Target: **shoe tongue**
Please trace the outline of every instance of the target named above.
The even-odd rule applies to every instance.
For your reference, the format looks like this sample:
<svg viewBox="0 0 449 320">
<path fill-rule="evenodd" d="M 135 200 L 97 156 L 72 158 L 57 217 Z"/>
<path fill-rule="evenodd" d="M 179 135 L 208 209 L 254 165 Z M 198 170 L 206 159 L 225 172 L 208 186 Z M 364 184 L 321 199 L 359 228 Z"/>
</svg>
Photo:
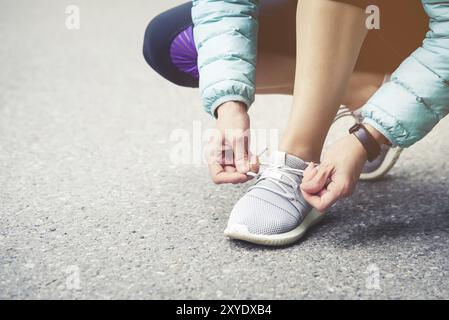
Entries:
<svg viewBox="0 0 449 320">
<path fill-rule="evenodd" d="M 307 168 L 307 164 L 301 159 L 292 155 L 279 151 L 277 151 L 271 154 L 270 165 L 278 167 L 285 166 L 295 169 L 304 170 Z M 302 177 L 284 172 L 285 173 L 279 173 L 278 179 L 280 179 L 285 182 L 287 187 L 291 182 L 288 178 L 284 177 L 287 175 L 297 181 L 297 183 L 301 183 Z M 265 180 L 261 180 L 263 181 L 257 182 L 261 185 L 268 186 L 274 189 L 281 190 L 281 188 L 271 181 Z"/>
<path fill-rule="evenodd" d="M 282 166 L 285 165 L 289 167 L 295 169 L 304 170 L 308 167 L 307 166 L 306 162 L 299 158 L 295 156 L 280 151 L 276 151 L 271 155 L 271 159 L 270 164 L 278 166 Z"/>
<path fill-rule="evenodd" d="M 307 168 L 307 164 L 301 159 L 292 155 L 279 151 L 277 151 L 271 154 L 270 166 L 280 167 L 285 166 L 295 169 L 304 170 Z M 249 192 L 258 197 L 283 206 L 289 210 L 295 210 L 295 206 L 280 196 L 272 192 L 262 189 L 254 189 Z M 291 183 L 291 179 L 295 180 L 298 185 L 301 183 L 302 177 L 298 175 L 286 172 L 279 172 L 278 177 L 275 173 L 271 173 L 286 184 L 282 186 L 287 189 L 293 194 Z M 277 191 L 281 193 L 285 193 L 285 190 L 276 183 L 269 180 L 259 180 L 257 184 Z M 301 202 L 303 200 L 299 199 L 297 200 Z"/>
</svg>

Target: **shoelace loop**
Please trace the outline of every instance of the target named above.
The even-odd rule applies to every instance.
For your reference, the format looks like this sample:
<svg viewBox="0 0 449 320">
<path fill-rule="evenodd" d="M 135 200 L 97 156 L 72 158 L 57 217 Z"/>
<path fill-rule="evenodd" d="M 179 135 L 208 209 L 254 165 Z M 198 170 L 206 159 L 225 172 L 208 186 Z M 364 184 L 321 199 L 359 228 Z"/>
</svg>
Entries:
<svg viewBox="0 0 449 320">
<path fill-rule="evenodd" d="M 299 186 L 295 179 L 288 175 L 291 174 L 302 177 L 304 173 L 304 170 L 297 169 L 291 168 L 287 166 L 277 166 L 269 165 L 269 167 L 257 174 L 253 173 L 248 173 L 248 175 L 253 177 L 257 179 L 256 184 L 250 187 L 248 191 L 258 188 L 260 189 L 264 189 L 279 195 L 291 201 L 295 201 L 300 197 L 299 190 Z M 268 186 L 261 185 L 258 183 L 264 180 L 268 180 L 280 188 L 283 192 L 275 189 Z M 285 185 L 288 185 L 293 191 L 293 195 L 289 190 Z M 265 163 L 261 163 L 262 165 L 266 165 Z M 283 176 L 287 181 L 283 180 Z"/>
</svg>

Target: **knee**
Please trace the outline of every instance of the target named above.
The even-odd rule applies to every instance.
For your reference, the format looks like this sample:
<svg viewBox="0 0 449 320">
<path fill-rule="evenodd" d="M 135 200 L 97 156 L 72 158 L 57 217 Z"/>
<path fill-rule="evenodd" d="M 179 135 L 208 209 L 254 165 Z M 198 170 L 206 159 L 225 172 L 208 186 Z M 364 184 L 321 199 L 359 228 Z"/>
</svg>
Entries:
<svg viewBox="0 0 449 320">
<path fill-rule="evenodd" d="M 174 39 L 180 30 L 191 24 L 190 12 L 185 5 L 170 10 L 159 15 L 152 19 L 145 30 L 143 46 L 143 56 L 152 69 L 168 81 L 181 86 L 190 87 L 198 87 L 198 80 L 186 73 L 179 70 L 174 64 L 172 60 L 170 49 Z"/>
<path fill-rule="evenodd" d="M 161 28 L 163 24 L 163 17 L 160 15 L 151 20 L 145 31 L 143 46 L 143 55 L 147 63 L 156 71 L 156 66 L 162 63 L 161 59 L 162 55 L 161 49 L 164 45 L 159 41 L 161 40 L 158 36 L 158 32 Z"/>
</svg>

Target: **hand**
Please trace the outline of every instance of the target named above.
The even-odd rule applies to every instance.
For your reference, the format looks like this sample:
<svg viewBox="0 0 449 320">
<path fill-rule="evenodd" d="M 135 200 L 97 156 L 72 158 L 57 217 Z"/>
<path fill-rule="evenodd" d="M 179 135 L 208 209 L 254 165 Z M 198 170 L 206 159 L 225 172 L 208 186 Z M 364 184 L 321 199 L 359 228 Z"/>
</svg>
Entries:
<svg viewBox="0 0 449 320">
<path fill-rule="evenodd" d="M 367 155 L 363 146 L 354 135 L 349 135 L 335 142 L 326 152 L 320 165 L 310 164 L 304 173 L 304 177 L 300 188 L 305 199 L 308 202 L 320 212 L 324 212 L 334 204 L 340 198 L 348 197 L 353 194 L 361 172 L 367 160 Z"/>
<path fill-rule="evenodd" d="M 250 127 L 250 119 L 246 109 L 246 105 L 239 102 L 227 102 L 219 107 L 217 110 L 218 119 L 216 124 L 217 132 L 213 137 L 209 145 L 209 168 L 211 177 L 214 183 L 218 184 L 231 183 L 235 184 L 246 182 L 252 178 L 246 174 L 250 171 L 257 173 L 259 169 L 259 165 L 257 157 L 251 155 L 249 151 L 250 135 L 249 129 Z"/>
</svg>

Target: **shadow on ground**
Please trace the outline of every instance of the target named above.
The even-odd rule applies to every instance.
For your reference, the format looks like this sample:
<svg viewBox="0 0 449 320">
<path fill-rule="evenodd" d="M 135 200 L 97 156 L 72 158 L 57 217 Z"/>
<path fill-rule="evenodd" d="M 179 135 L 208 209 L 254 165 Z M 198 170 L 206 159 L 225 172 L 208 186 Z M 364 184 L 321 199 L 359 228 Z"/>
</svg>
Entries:
<svg viewBox="0 0 449 320">
<path fill-rule="evenodd" d="M 405 241 L 410 237 L 414 237 L 419 234 L 424 234 L 428 236 L 436 236 L 449 232 L 449 196 L 447 190 L 447 182 L 444 178 L 431 183 L 388 175 L 382 179 L 371 182 L 360 182 L 356 193 L 349 199 L 343 200 L 330 209 L 326 218 L 322 220 L 320 224 L 311 229 L 298 243 L 283 248 L 301 246 L 305 242 L 326 234 L 333 233 L 332 245 L 348 248 L 352 246 L 370 246 L 394 239 L 401 239 Z M 262 247 L 235 240 L 233 245 L 253 250 L 282 250 L 282 248 Z M 337 228 L 338 232 L 332 232 Z"/>
</svg>

